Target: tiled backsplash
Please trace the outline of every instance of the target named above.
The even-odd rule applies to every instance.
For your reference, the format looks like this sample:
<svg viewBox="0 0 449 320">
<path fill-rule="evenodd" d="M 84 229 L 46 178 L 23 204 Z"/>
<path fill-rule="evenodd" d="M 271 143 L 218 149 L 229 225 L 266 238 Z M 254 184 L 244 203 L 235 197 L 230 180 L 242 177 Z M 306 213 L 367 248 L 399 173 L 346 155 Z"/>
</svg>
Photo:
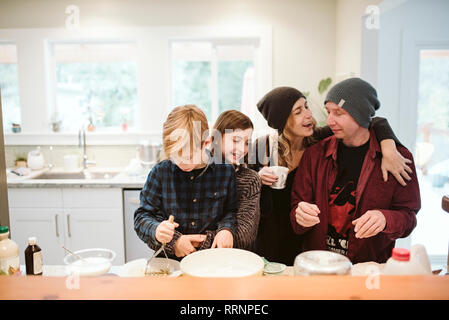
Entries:
<svg viewBox="0 0 449 320">
<path fill-rule="evenodd" d="M 101 167 L 126 167 L 129 163 L 131 159 L 136 157 L 136 153 L 137 145 L 126 145 L 110 146 L 88 145 L 87 150 L 88 160 L 96 161 L 96 166 Z M 50 146 L 41 146 L 46 165 L 50 163 L 57 167 L 64 167 L 64 156 L 74 154 L 79 156 L 80 161 L 82 160 L 83 152 L 82 148 L 75 146 L 64 146 L 59 145 L 53 146 L 53 150 L 50 152 Z M 27 157 L 29 151 L 36 149 L 37 146 L 15 145 L 17 146 L 10 145 L 5 147 L 6 165 L 9 168 L 15 166 L 15 159 L 20 156 Z"/>
</svg>

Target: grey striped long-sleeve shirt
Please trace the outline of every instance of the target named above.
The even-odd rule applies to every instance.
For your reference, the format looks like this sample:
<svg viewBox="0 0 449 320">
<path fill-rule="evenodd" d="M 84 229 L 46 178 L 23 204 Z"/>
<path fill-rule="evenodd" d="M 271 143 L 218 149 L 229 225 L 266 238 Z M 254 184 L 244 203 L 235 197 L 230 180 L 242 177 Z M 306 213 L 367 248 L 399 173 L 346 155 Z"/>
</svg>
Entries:
<svg viewBox="0 0 449 320">
<path fill-rule="evenodd" d="M 236 219 L 236 226 L 234 234 L 234 243 L 232 247 L 251 251 L 254 251 L 254 248 L 257 235 L 260 217 L 260 195 L 262 184 L 257 172 L 244 166 L 240 166 L 236 173 L 237 188 L 238 208 Z M 217 231 L 215 231 L 209 234 L 202 248 L 206 248 L 211 246 Z"/>
<path fill-rule="evenodd" d="M 262 184 L 257 172 L 251 169 L 245 167 L 241 167 L 236 173 L 238 206 L 237 219 L 237 223 L 234 240 L 234 247 L 251 251 L 254 251 L 254 247 L 257 234 L 260 217 L 260 195 Z"/>
</svg>

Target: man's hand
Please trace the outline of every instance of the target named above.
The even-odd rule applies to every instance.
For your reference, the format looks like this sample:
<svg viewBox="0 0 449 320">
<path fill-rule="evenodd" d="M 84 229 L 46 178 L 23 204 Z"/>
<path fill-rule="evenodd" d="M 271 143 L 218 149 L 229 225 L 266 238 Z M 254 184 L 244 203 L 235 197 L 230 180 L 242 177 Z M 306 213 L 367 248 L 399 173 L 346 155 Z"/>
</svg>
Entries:
<svg viewBox="0 0 449 320">
<path fill-rule="evenodd" d="M 199 247 L 201 243 L 205 241 L 206 237 L 206 235 L 196 234 L 193 234 L 189 235 L 183 235 L 179 237 L 174 246 L 175 255 L 178 257 L 183 257 L 191 253 L 196 251 L 196 247 Z"/>
<path fill-rule="evenodd" d="M 319 208 L 314 204 L 312 204 L 305 202 L 300 202 L 297 206 L 295 218 L 296 216 L 296 222 L 300 225 L 304 227 L 311 227 L 319 223 L 320 221 L 321 220 L 317 217 L 320 212 Z"/>
<path fill-rule="evenodd" d="M 233 237 L 232 233 L 228 230 L 225 229 L 218 232 L 215 237 L 212 245 L 211 248 L 232 248 L 233 246 Z"/>
<path fill-rule="evenodd" d="M 380 232 L 384 230 L 386 226 L 386 219 L 382 212 L 378 210 L 369 210 L 359 218 L 351 222 L 355 225 L 354 231 L 356 232 L 356 238 L 367 238 L 372 237 L 376 235 Z"/>
<path fill-rule="evenodd" d="M 164 220 L 157 226 L 155 234 L 156 240 L 163 244 L 171 241 L 173 237 L 174 233 L 174 229 L 178 227 L 180 225 L 177 223 L 173 222 L 173 223 L 168 220 Z"/>
</svg>

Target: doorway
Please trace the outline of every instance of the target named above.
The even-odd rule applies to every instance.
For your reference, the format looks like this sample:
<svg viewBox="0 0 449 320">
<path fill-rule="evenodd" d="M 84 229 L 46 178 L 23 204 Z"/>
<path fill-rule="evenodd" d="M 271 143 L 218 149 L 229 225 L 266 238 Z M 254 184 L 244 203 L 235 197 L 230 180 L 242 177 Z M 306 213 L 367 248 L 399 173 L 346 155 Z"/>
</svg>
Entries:
<svg viewBox="0 0 449 320">
<path fill-rule="evenodd" d="M 443 196 L 449 194 L 449 48 L 441 47 L 437 49 L 419 49 L 419 56 L 418 94 L 416 132 L 416 145 L 415 160 L 420 188 L 422 206 L 417 218 L 417 226 L 412 235 L 412 244 L 419 243 L 424 244 L 429 254 L 433 257 L 434 263 L 439 263 L 448 252 L 449 234 L 449 214 L 445 214 L 441 208 L 441 200 Z"/>
</svg>

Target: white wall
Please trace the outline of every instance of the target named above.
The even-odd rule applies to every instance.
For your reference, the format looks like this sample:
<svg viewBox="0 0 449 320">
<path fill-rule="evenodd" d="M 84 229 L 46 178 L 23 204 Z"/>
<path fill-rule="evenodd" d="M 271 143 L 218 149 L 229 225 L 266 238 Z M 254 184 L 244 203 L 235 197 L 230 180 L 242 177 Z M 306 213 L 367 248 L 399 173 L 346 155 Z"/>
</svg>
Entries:
<svg viewBox="0 0 449 320">
<path fill-rule="evenodd" d="M 337 0 L 336 17 L 336 62 L 335 73 L 336 81 L 349 75 L 356 76 L 360 76 L 361 68 L 361 48 L 362 36 L 363 18 L 366 12 L 367 6 L 378 5 L 383 1 L 381 0 Z"/>
<path fill-rule="evenodd" d="M 152 25 L 177 26 L 210 25 L 225 26 L 254 25 L 272 26 L 273 34 L 273 86 L 289 85 L 313 94 L 320 79 L 334 74 L 335 66 L 335 16 L 336 2 L 331 0 L 230 0 L 222 1 L 200 0 L 99 0 L 95 1 L 83 0 L 42 0 L 38 1 L 28 0 L 1 0 L 0 5 L 0 28 L 43 28 L 64 27 L 66 17 L 65 10 L 66 6 L 71 4 L 79 6 L 81 27 L 115 26 L 141 26 Z"/>
<path fill-rule="evenodd" d="M 353 73 L 358 76 L 360 69 L 361 20 L 367 5 L 378 4 L 380 0 L 230 0 L 223 1 L 199 0 L 98 0 L 94 1 L 84 0 L 1 0 L 0 5 L 0 29 L 25 28 L 64 28 L 67 15 L 65 11 L 68 5 L 77 5 L 80 9 L 81 28 L 102 27 L 176 26 L 188 26 L 211 25 L 224 27 L 231 26 L 272 26 L 272 87 L 286 85 L 295 87 L 303 91 L 310 91 L 313 99 L 318 103 L 322 100 L 317 91 L 317 85 L 320 79 L 331 76 L 336 81 L 335 75 Z M 35 108 L 31 101 L 24 100 L 25 109 Z M 154 91 L 162 90 L 160 81 L 154 81 Z M 153 106 L 159 106 L 164 103 L 158 97 L 158 101 L 153 101 Z M 149 90 L 140 92 L 143 96 L 151 94 Z M 45 121 L 45 116 L 37 121 Z M 315 109 L 315 115 L 319 115 Z"/>
<path fill-rule="evenodd" d="M 378 114 L 387 117 L 400 140 L 413 152 L 416 138 L 416 112 L 418 96 L 418 81 L 419 69 L 418 48 L 449 41 L 449 22 L 448 18 L 449 6 L 449 0 L 386 0 L 380 6 L 380 27 L 375 36 L 369 31 L 363 30 L 364 36 L 370 41 L 366 41 L 362 57 L 362 68 L 366 71 L 361 75 L 366 78 L 374 80 L 377 84 L 378 94 L 382 104 Z"/>
</svg>

